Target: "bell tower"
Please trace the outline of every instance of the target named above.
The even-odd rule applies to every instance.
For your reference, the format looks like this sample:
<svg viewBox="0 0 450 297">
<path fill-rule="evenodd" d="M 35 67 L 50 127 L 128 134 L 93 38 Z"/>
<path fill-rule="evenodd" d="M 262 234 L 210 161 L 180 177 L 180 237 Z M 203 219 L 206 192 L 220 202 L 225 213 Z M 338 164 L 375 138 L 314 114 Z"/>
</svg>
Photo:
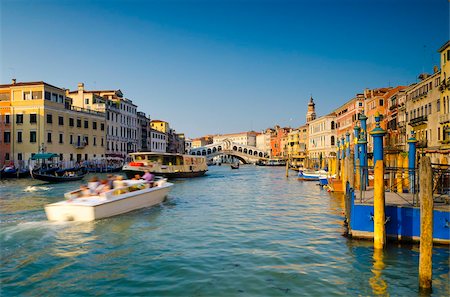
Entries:
<svg viewBox="0 0 450 297">
<path fill-rule="evenodd" d="M 306 123 L 310 123 L 309 122 L 316 119 L 315 106 L 314 100 L 313 99 L 311 95 L 310 100 L 310 102 L 308 104 L 308 110 L 306 116 Z"/>
</svg>

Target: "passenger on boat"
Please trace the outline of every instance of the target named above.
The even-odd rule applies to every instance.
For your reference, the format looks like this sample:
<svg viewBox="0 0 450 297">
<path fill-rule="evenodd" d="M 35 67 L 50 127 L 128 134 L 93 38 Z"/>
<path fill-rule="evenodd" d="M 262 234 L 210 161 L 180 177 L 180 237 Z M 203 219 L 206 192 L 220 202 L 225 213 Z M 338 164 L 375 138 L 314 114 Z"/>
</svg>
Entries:
<svg viewBox="0 0 450 297">
<path fill-rule="evenodd" d="M 87 188 L 89 187 L 85 185 L 81 185 L 80 188 L 80 192 L 82 197 L 84 197 L 91 196 L 91 192 L 89 188 Z"/>
<path fill-rule="evenodd" d="M 134 177 L 134 178 L 131 179 L 133 180 L 137 180 L 141 179 L 141 176 L 138 174 L 137 173 Z"/>
<path fill-rule="evenodd" d="M 125 181 L 124 181 L 122 176 L 121 175 L 117 175 L 119 176 L 116 176 L 116 178 L 113 182 L 113 188 L 116 189 L 122 188 L 127 186 Z"/>
<path fill-rule="evenodd" d="M 146 182 L 146 183 L 150 184 L 150 187 L 154 186 L 153 185 L 154 175 L 152 174 L 147 170 L 145 170 L 145 172 L 143 176 L 142 177 Z"/>
<path fill-rule="evenodd" d="M 91 193 L 95 193 L 95 192 L 97 188 L 100 184 L 98 178 L 95 176 L 91 178 L 88 183 L 88 188 L 90 189 Z"/>
<path fill-rule="evenodd" d="M 95 190 L 96 195 L 97 194 L 100 194 L 106 192 L 110 190 L 110 188 L 108 184 L 108 180 L 101 180 L 101 181 L 99 185 Z"/>
</svg>

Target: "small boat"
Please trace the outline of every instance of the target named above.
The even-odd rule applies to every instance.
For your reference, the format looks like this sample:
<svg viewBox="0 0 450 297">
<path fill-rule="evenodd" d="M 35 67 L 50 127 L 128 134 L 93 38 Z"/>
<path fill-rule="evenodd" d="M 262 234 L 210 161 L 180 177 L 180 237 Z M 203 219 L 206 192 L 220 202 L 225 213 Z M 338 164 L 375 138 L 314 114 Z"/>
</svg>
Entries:
<svg viewBox="0 0 450 297">
<path fill-rule="evenodd" d="M 321 176 L 322 177 L 327 178 L 327 172 L 322 170 L 318 171 L 308 171 L 301 169 L 299 169 L 298 178 L 299 180 L 308 181 L 319 181 Z"/>
<path fill-rule="evenodd" d="M 89 172 L 85 167 L 59 168 L 52 159 L 60 157 L 56 154 L 48 153 L 38 153 L 33 156 L 30 160 L 41 162 L 34 168 L 30 165 L 30 173 L 32 178 L 45 181 L 52 182 L 65 182 L 81 180 Z"/>
<path fill-rule="evenodd" d="M 18 168 L 13 165 L 9 166 L 7 166 L 3 168 L 0 172 L 0 177 L 3 178 L 19 178 L 28 177 L 30 173 L 29 172 L 27 169 L 22 168 Z"/>
<path fill-rule="evenodd" d="M 170 178 L 185 178 L 203 176 L 208 169 L 205 156 L 189 155 L 168 153 L 146 152 L 130 153 L 131 162 L 124 165 L 122 169 L 128 178 L 132 178 L 136 175 L 142 176 L 146 170 L 155 175 Z"/>
<path fill-rule="evenodd" d="M 267 159 L 269 160 L 262 161 L 260 160 L 255 163 L 255 165 L 260 166 L 286 166 L 286 161 L 281 159 Z"/>
<path fill-rule="evenodd" d="M 77 190 L 64 194 L 67 200 L 45 205 L 45 211 L 48 221 L 91 221 L 109 217 L 129 212 L 135 210 L 156 205 L 163 202 L 173 184 L 166 181 L 166 179 L 161 179 L 154 182 L 154 186 L 150 187 L 142 180 L 124 180 L 126 186 L 119 188 L 113 189 L 95 196 L 82 196 L 82 190 Z"/>
<path fill-rule="evenodd" d="M 319 176 L 319 185 L 323 187 L 324 186 L 328 185 L 328 177 L 323 175 Z"/>
<path fill-rule="evenodd" d="M 230 167 L 231 165 L 231 169 L 239 169 L 239 164 L 238 163 L 236 164 L 231 164 Z"/>
</svg>

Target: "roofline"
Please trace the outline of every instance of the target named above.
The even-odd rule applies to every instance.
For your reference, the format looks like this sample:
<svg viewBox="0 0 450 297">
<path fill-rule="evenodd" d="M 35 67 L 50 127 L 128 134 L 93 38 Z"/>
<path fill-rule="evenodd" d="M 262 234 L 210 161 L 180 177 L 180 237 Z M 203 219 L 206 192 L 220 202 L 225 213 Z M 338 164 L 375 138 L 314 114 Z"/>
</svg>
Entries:
<svg viewBox="0 0 450 297">
<path fill-rule="evenodd" d="M 62 90 L 62 91 L 66 90 L 63 88 L 57 87 L 48 83 L 47 83 L 43 81 L 36 81 L 34 82 L 20 82 L 13 84 L 6 84 L 0 85 L 0 87 L 12 87 L 19 86 L 36 85 L 47 85 L 47 86 Z"/>
<path fill-rule="evenodd" d="M 439 54 L 440 53 L 446 48 L 450 46 L 450 40 L 448 40 L 445 44 L 438 49 Z"/>
</svg>

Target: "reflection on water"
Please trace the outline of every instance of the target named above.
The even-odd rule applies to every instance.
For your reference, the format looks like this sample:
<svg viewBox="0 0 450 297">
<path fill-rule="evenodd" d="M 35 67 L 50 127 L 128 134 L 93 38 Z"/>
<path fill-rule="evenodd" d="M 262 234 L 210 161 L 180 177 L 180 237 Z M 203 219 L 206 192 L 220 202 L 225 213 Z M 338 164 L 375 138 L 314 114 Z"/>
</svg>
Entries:
<svg viewBox="0 0 450 297">
<path fill-rule="evenodd" d="M 225 166 L 214 166 L 204 178 L 177 180 L 168 200 L 161 205 L 90 223 L 55 223 L 46 221 L 43 205 L 63 199 L 63 193 L 78 187 L 80 183 L 60 184 L 47 184 L 34 180 L 0 181 L 0 296 L 273 296 L 372 296 L 376 295 L 417 296 L 418 247 L 390 244 L 381 253 L 374 251 L 371 241 L 354 241 L 343 237 L 343 196 L 329 194 L 314 183 L 298 181 L 294 176 L 285 178 L 285 168 L 271 168 L 243 166 L 237 171 Z M 449 296 L 449 249 L 436 247 L 433 251 L 433 296 Z"/>
<path fill-rule="evenodd" d="M 373 267 L 372 269 L 373 277 L 370 278 L 369 282 L 372 288 L 374 296 L 387 296 L 387 284 L 385 280 L 384 281 L 383 276 L 382 274 L 385 267 L 384 258 L 384 250 L 382 249 L 374 249 L 373 254 Z"/>
</svg>

